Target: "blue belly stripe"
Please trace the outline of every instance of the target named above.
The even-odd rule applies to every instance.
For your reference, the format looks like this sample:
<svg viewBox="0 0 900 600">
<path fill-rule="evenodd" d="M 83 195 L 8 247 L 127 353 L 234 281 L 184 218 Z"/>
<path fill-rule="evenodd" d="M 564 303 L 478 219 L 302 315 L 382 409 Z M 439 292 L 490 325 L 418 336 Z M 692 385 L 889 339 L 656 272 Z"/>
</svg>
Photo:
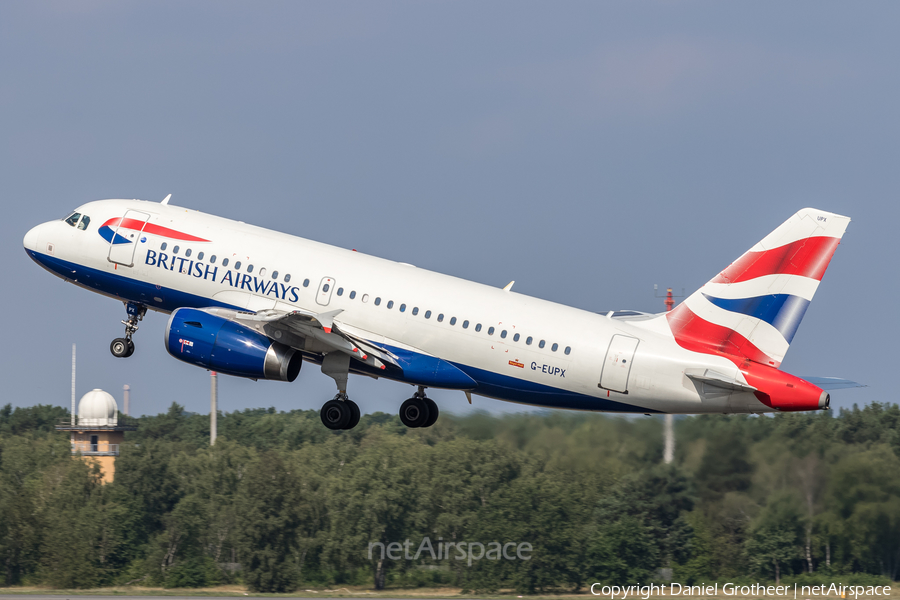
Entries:
<svg viewBox="0 0 900 600">
<path fill-rule="evenodd" d="M 438 358 L 406 350 L 391 348 L 391 352 L 402 354 L 402 360 L 410 369 L 410 376 L 397 372 L 396 376 L 381 370 L 370 369 L 365 365 L 355 366 L 354 370 L 366 372 L 402 382 L 454 389 L 470 389 L 476 394 L 497 399 L 541 407 L 628 413 L 657 413 L 658 411 L 615 401 L 607 398 L 591 396 L 536 383 L 458 363 L 451 363 Z M 32 259 L 47 270 L 78 285 L 119 300 L 140 303 L 159 311 L 168 313 L 183 307 L 196 308 L 219 307 L 246 310 L 205 297 L 155 285 L 121 275 L 102 271 L 32 251 L 25 250 Z"/>
</svg>

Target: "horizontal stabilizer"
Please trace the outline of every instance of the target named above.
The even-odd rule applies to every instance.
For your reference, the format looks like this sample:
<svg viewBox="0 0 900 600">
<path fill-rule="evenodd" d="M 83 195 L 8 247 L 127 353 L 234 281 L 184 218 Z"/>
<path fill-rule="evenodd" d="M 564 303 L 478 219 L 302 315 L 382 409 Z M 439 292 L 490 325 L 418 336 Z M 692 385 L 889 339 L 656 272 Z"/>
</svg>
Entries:
<svg viewBox="0 0 900 600">
<path fill-rule="evenodd" d="M 752 392 L 757 391 L 757 388 L 748 385 L 737 381 L 733 378 L 727 376 L 711 369 L 706 369 L 700 368 L 698 369 L 685 369 L 685 375 L 695 382 L 702 383 L 726 390 Z"/>
<path fill-rule="evenodd" d="M 868 387 L 867 385 L 858 383 L 850 380 L 830 377 L 801 377 L 806 381 L 824 390 L 846 389 L 860 387 Z"/>
</svg>

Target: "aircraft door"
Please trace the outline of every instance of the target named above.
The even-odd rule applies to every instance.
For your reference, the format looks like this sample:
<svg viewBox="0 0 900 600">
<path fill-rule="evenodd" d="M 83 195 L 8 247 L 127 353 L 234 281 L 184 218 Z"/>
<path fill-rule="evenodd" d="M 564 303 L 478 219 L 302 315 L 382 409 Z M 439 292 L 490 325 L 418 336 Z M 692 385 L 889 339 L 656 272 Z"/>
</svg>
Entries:
<svg viewBox="0 0 900 600">
<path fill-rule="evenodd" d="M 132 267 L 134 256 L 139 239 L 144 228 L 150 217 L 148 214 L 132 210 L 128 210 L 120 221 L 112 227 L 114 233 L 110 242 L 108 261 L 128 267 Z"/>
<path fill-rule="evenodd" d="M 598 387 L 624 394 L 628 394 L 628 380 L 634 355 L 639 342 L 638 338 L 622 335 L 614 335 L 610 343 L 606 357 L 604 362 Z"/>
<path fill-rule="evenodd" d="M 319 305 L 326 306 L 329 304 L 332 293 L 333 293 L 335 282 L 333 278 L 325 277 L 321 280 L 317 294 L 316 301 Z"/>
</svg>

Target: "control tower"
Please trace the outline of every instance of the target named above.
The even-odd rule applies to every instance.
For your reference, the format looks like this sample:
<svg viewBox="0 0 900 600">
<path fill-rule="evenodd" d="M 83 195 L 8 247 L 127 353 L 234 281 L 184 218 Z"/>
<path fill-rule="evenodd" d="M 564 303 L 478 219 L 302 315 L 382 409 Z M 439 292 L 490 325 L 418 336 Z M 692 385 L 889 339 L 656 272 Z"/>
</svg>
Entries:
<svg viewBox="0 0 900 600">
<path fill-rule="evenodd" d="M 103 483 L 113 482 L 115 471 L 115 459 L 119 454 L 125 431 L 135 431 L 136 427 L 118 424 L 118 407 L 112 395 L 100 389 L 94 389 L 83 396 L 79 402 L 77 420 L 71 423 L 67 422 L 56 426 L 57 431 L 71 431 L 71 452 L 74 457 L 79 457 L 89 464 L 95 463 L 99 464 Z"/>
</svg>

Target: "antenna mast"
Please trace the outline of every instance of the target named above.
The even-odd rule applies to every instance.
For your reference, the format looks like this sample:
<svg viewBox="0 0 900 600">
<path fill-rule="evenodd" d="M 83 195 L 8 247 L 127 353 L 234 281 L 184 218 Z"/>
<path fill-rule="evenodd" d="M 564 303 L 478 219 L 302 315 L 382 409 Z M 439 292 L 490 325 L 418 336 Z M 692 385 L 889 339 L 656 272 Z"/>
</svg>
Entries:
<svg viewBox="0 0 900 600">
<path fill-rule="evenodd" d="M 217 371 L 210 371 L 211 381 L 211 387 L 210 391 L 211 395 L 210 430 L 210 445 L 214 445 L 217 435 Z"/>
<path fill-rule="evenodd" d="M 71 387 L 71 426 L 76 426 L 76 346 L 73 342 L 72 349 L 72 364 Z"/>
<path fill-rule="evenodd" d="M 664 416 L 664 463 L 669 464 L 673 462 L 674 458 L 675 441 L 674 430 L 674 417 L 671 413 Z M 675 297 L 684 297 L 684 289 L 681 296 L 673 296 L 672 288 L 667 288 L 664 302 L 667 312 L 671 311 L 675 304 Z M 657 293 L 658 286 L 654 285 L 655 298 L 663 297 Z"/>
</svg>

